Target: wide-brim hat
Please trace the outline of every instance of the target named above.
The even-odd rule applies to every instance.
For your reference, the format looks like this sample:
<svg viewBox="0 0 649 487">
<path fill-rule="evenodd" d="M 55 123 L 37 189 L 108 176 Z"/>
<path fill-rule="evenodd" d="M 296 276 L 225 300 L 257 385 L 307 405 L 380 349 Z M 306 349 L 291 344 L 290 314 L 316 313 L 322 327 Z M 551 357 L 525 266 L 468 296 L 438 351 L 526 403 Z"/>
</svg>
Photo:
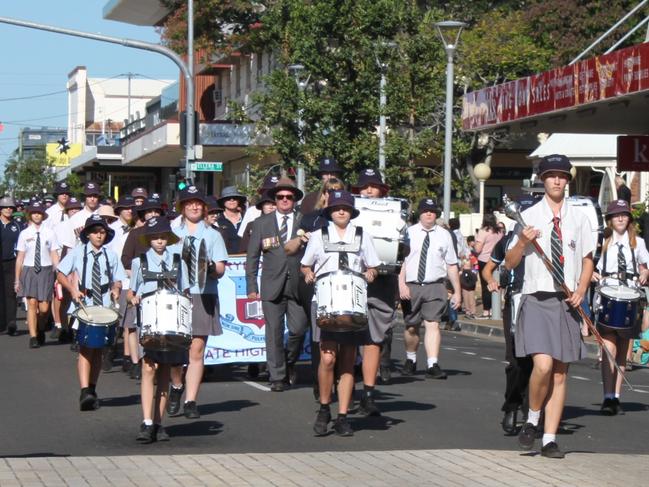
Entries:
<svg viewBox="0 0 649 487">
<path fill-rule="evenodd" d="M 607 207 L 606 214 L 605 218 L 607 219 L 611 218 L 616 215 L 621 214 L 628 214 L 631 220 L 633 220 L 632 212 L 627 201 L 623 200 L 614 200 L 609 203 Z"/>
<path fill-rule="evenodd" d="M 332 157 L 324 157 L 319 160 L 319 165 L 316 175 L 319 179 L 323 173 L 333 173 L 342 174 L 343 170 L 338 164 L 337 160 Z"/>
<path fill-rule="evenodd" d="M 329 192 L 328 202 L 327 206 L 324 210 L 327 218 L 331 220 L 331 214 L 333 209 L 341 206 L 349 208 L 351 211 L 351 218 L 354 219 L 361 213 L 354 205 L 354 196 L 349 192 L 345 190 L 335 190 Z"/>
<path fill-rule="evenodd" d="M 367 168 L 362 171 L 359 176 L 356 184 L 352 185 L 352 190 L 356 193 L 362 189 L 370 185 L 376 186 L 380 188 L 385 193 L 389 192 L 390 187 L 383 182 L 381 175 L 379 171 L 371 168 Z"/>
<path fill-rule="evenodd" d="M 169 220 L 164 217 L 151 217 L 144 225 L 142 234 L 139 237 L 140 241 L 147 244 L 153 235 L 165 235 L 168 241 L 167 245 L 172 245 L 180 241 L 180 238 L 172 231 Z"/>
<path fill-rule="evenodd" d="M 124 209 L 132 209 L 136 206 L 135 203 L 134 198 L 131 196 L 121 196 L 117 202 L 114 207 L 115 212 L 120 213 L 118 212 Z"/>
<path fill-rule="evenodd" d="M 100 186 L 98 183 L 92 181 L 88 181 L 84 186 L 83 192 L 84 196 L 92 196 L 94 195 L 99 196 L 101 195 L 101 191 Z"/>
<path fill-rule="evenodd" d="M 107 233 L 105 242 L 103 243 L 106 244 L 113 240 L 115 234 L 114 230 L 110 228 L 108 224 L 104 218 L 97 214 L 92 214 L 86 221 L 83 228 L 80 233 L 79 237 L 82 243 L 88 243 L 88 232 L 93 228 L 99 226 L 106 230 Z"/>
<path fill-rule="evenodd" d="M 258 194 L 262 194 L 275 187 L 275 185 L 280 181 L 280 176 L 268 174 L 264 179 L 261 186 L 257 189 Z"/>
<path fill-rule="evenodd" d="M 185 203 L 189 201 L 196 200 L 201 201 L 204 205 L 208 205 L 207 204 L 206 196 L 195 186 L 191 185 L 186 188 L 179 193 L 177 204 L 177 210 L 179 211 Z"/>
<path fill-rule="evenodd" d="M 66 203 L 64 209 L 64 211 L 75 209 L 81 210 L 83 207 L 82 203 L 75 197 L 71 196 Z"/>
<path fill-rule="evenodd" d="M 420 214 L 427 211 L 434 212 L 436 216 L 440 216 L 441 212 L 439 207 L 434 199 L 430 198 L 423 198 L 419 203 L 417 209 L 417 213 Z"/>
<path fill-rule="evenodd" d="M 16 209 L 16 205 L 15 201 L 12 197 L 8 196 L 7 196 L 0 198 L 0 208 L 11 208 Z"/>
<path fill-rule="evenodd" d="M 131 197 L 136 198 L 145 198 L 145 199 L 149 197 L 148 191 L 144 188 L 142 187 L 138 187 L 134 189 L 133 189 L 131 193 Z"/>
<path fill-rule="evenodd" d="M 71 194 L 71 189 L 69 185 L 66 181 L 61 181 L 56 183 L 54 188 L 52 192 L 54 196 L 57 196 L 61 194 Z"/>
<path fill-rule="evenodd" d="M 153 198 L 147 198 L 143 204 L 138 206 L 136 204 L 133 208 L 137 211 L 138 215 L 142 215 L 148 211 L 153 210 L 157 210 L 164 214 L 165 210 L 161 201 L 161 200 Z"/>
<path fill-rule="evenodd" d="M 247 200 L 247 196 L 242 194 L 237 190 L 236 186 L 228 186 L 222 189 L 221 196 L 217 199 L 219 206 L 223 207 L 226 200 L 233 198 L 238 200 L 242 203 L 240 204 L 244 206 Z"/>
<path fill-rule="evenodd" d="M 115 222 L 118 218 L 118 217 L 115 213 L 113 208 L 109 205 L 100 205 L 97 214 L 106 220 L 110 223 Z"/>
<path fill-rule="evenodd" d="M 33 213 L 39 213 L 43 214 L 43 220 L 47 219 L 48 218 L 48 214 L 46 212 L 47 209 L 41 201 L 35 200 L 37 201 L 32 201 L 25 209 L 26 212 L 30 214 Z"/>
<path fill-rule="evenodd" d="M 258 210 L 262 210 L 264 203 L 273 203 L 274 205 L 275 201 L 274 198 L 271 197 L 268 191 L 267 191 L 263 193 L 263 194 L 258 200 L 255 205 L 255 206 Z"/>
<path fill-rule="evenodd" d="M 206 199 L 207 203 L 206 203 L 208 215 L 209 213 L 218 212 L 223 212 L 223 208 L 220 206 L 218 201 L 216 197 L 212 196 L 206 196 Z"/>
<path fill-rule="evenodd" d="M 292 179 L 288 178 L 280 178 L 275 186 L 268 190 L 269 196 L 275 199 L 278 192 L 282 190 L 287 190 L 293 192 L 296 202 L 302 199 L 304 195 L 302 191 L 297 187 Z"/>
<path fill-rule="evenodd" d="M 572 169 L 572 165 L 569 159 L 565 155 L 557 154 L 553 154 L 543 157 L 541 160 L 538 167 L 538 175 L 542 180 L 544 174 L 550 172 L 559 172 L 567 174 L 569 182 L 572 178 L 571 169 Z"/>
</svg>

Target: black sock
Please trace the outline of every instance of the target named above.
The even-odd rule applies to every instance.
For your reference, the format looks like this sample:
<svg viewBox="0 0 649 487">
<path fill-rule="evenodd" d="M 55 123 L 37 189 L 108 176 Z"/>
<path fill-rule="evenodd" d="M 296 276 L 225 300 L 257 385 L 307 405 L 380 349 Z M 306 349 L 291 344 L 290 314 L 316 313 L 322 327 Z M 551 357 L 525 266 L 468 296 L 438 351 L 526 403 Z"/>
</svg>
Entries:
<svg viewBox="0 0 649 487">
<path fill-rule="evenodd" d="M 96 393 L 96 384 L 89 384 L 88 391 L 94 394 Z"/>
<path fill-rule="evenodd" d="M 365 395 L 368 396 L 372 396 L 375 389 L 375 387 L 373 386 L 365 385 L 364 383 L 363 390 Z"/>
<path fill-rule="evenodd" d="M 326 411 L 330 411 L 330 405 L 328 404 L 320 404 L 320 411 L 324 412 Z"/>
<path fill-rule="evenodd" d="M 345 419 L 347 417 L 347 413 L 339 413 L 338 416 L 339 419 Z"/>
</svg>

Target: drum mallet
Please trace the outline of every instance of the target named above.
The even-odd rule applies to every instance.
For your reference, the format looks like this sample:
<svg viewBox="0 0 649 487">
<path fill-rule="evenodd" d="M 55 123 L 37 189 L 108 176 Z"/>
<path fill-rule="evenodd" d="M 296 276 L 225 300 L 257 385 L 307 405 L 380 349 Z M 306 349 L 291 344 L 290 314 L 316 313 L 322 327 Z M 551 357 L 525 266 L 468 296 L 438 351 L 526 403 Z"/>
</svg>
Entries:
<svg viewBox="0 0 649 487">
<path fill-rule="evenodd" d="M 581 306 L 576 306 L 576 310 L 591 332 L 593 336 L 607 356 L 608 360 L 612 363 L 627 385 L 633 391 L 637 391 L 628 380 L 620 367 L 606 346 L 600 334 Z M 547 256 L 536 239 L 530 241 L 542 260 L 546 268 L 554 278 L 555 282 L 561 282 L 561 288 L 569 300 L 573 293 L 564 282 L 558 278 L 552 262 Z M 521 215 L 519 205 L 504 195 L 503 197 L 504 209 L 506 216 L 514 220 L 524 228 L 527 226 Z"/>
</svg>

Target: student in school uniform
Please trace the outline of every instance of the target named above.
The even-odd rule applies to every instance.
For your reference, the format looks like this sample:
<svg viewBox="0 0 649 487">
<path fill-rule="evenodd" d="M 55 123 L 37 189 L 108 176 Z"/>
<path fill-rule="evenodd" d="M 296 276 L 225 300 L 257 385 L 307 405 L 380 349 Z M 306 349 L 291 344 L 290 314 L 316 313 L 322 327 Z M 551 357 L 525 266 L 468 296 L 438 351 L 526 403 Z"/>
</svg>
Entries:
<svg viewBox="0 0 649 487">
<path fill-rule="evenodd" d="M 17 252 L 15 272 L 15 290 L 18 296 L 27 298 L 27 323 L 30 335 L 29 348 L 39 348 L 45 341 L 45 327 L 49 316 L 50 302 L 52 298 L 56 267 L 60 261 L 57 251 L 59 247 L 54 232 L 43 224 L 47 216 L 45 205 L 35 200 L 26 208 L 29 225 L 20 233 L 17 244 Z"/>
<path fill-rule="evenodd" d="M 128 295 L 129 302 L 134 306 L 139 305 L 143 295 L 147 295 L 163 289 L 175 292 L 187 292 L 189 288 L 186 265 L 180 257 L 182 249 L 177 243 L 180 239 L 173 233 L 169 221 L 164 217 L 154 217 L 145 222 L 143 234 L 140 238 L 151 248 L 132 262 L 132 273 Z M 150 349 L 145 346 L 142 366 L 141 389 L 141 399 L 143 418 L 136 441 L 145 444 L 157 441 L 169 441 L 169 436 L 162 425 L 168 397 L 171 367 L 187 363 L 187 351 L 163 351 Z"/>
<path fill-rule="evenodd" d="M 87 307 L 92 305 L 107 307 L 119 300 L 121 282 L 127 276 L 117 255 L 105 246 L 114 238 L 114 232 L 100 215 L 92 215 L 87 220 L 79 235 L 82 245 L 77 246 L 63 258 L 58 267 L 57 281 L 69 292 L 73 302 L 78 303 L 83 302 Z M 80 410 L 87 411 L 98 409 L 99 403 L 96 388 L 102 361 L 102 349 L 85 347 L 80 342 L 78 361 L 78 375 L 81 389 L 80 398 Z"/>
</svg>

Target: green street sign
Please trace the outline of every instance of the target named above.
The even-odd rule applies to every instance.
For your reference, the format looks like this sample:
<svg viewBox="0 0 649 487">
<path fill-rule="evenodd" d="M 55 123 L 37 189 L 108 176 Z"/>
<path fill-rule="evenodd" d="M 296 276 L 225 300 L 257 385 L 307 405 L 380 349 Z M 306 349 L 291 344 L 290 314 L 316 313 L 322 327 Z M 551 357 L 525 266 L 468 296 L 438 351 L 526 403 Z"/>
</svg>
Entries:
<svg viewBox="0 0 649 487">
<path fill-rule="evenodd" d="M 223 162 L 195 162 L 190 164 L 190 171 L 201 172 L 199 171 L 206 172 L 223 172 Z"/>
</svg>

